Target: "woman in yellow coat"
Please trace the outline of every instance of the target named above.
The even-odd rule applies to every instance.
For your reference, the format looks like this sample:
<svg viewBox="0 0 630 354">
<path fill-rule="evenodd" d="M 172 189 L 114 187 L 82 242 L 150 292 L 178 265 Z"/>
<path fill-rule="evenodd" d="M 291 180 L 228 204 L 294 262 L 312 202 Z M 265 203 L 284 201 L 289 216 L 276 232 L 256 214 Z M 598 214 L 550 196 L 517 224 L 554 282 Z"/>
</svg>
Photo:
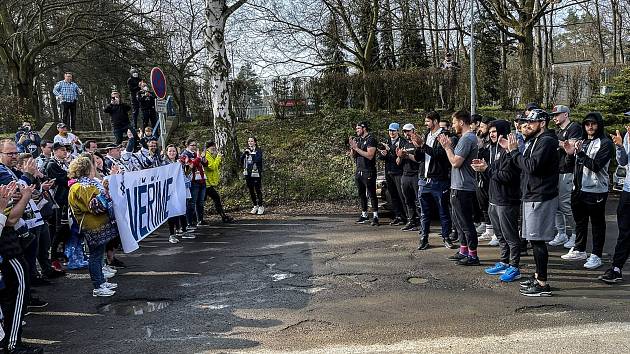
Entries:
<svg viewBox="0 0 630 354">
<path fill-rule="evenodd" d="M 234 220 L 230 216 L 226 214 L 223 208 L 220 196 L 216 189 L 220 181 L 220 171 L 222 160 L 222 154 L 217 150 L 216 145 L 212 140 L 205 143 L 205 151 L 204 158 L 202 161 L 204 168 L 204 172 L 206 179 L 206 200 L 208 196 L 213 200 L 217 212 L 221 217 L 223 222 L 230 222 Z"/>
</svg>

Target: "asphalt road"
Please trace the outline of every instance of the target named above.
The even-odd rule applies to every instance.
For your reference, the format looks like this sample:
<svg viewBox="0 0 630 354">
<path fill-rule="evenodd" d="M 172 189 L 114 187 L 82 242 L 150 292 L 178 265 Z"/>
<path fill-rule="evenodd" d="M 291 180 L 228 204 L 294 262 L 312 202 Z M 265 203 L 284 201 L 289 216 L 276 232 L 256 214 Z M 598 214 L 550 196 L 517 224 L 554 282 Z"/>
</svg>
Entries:
<svg viewBox="0 0 630 354">
<path fill-rule="evenodd" d="M 142 242 L 140 251 L 119 257 L 130 266 L 112 280 L 120 285 L 117 294 L 110 298 L 92 298 L 88 273 L 75 272 L 49 286 L 37 288 L 39 296 L 49 301 L 49 307 L 27 315 L 24 336 L 28 342 L 44 344 L 47 352 L 71 353 L 159 353 L 238 352 L 374 353 L 445 352 L 630 352 L 630 285 L 609 286 L 596 280 L 608 264 L 598 270 L 586 271 L 579 262 L 566 262 L 559 258 L 565 249 L 552 248 L 550 280 L 555 295 L 550 298 L 526 298 L 518 295 L 518 284 L 505 284 L 483 273 L 483 267 L 461 268 L 445 260 L 453 251 L 438 246 L 438 237 L 432 237 L 436 247 L 426 251 L 416 251 L 417 234 L 402 232 L 391 226 L 374 227 L 354 224 L 355 215 L 316 215 L 291 217 L 273 214 L 260 217 L 243 217 L 236 223 L 228 225 L 217 224 L 198 229 L 198 238 L 171 245 L 163 232 Z M 611 196 L 606 252 L 612 252 L 617 233 L 614 212 L 618 200 Z M 498 250 L 483 243 L 479 253 L 484 265 L 496 263 Z M 524 274 L 533 271 L 533 258 L 523 258 Z"/>
</svg>

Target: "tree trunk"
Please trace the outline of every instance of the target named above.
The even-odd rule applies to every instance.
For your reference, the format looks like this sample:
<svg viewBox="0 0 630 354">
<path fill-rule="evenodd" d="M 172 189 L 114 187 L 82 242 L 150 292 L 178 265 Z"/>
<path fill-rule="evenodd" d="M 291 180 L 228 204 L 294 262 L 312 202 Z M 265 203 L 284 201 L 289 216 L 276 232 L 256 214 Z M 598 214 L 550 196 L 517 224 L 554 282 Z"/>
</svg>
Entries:
<svg viewBox="0 0 630 354">
<path fill-rule="evenodd" d="M 238 172 L 237 162 L 240 157 L 236 134 L 236 120 L 231 110 L 228 80 L 230 69 L 230 64 L 227 58 L 224 35 L 226 21 L 229 14 L 224 0 L 207 0 L 205 13 L 206 19 L 205 41 L 208 52 L 208 68 L 211 80 L 211 95 L 213 114 L 214 137 L 218 148 L 231 158 L 231 164 L 226 164 L 229 168 L 223 171 L 227 177 L 235 177 Z"/>
<path fill-rule="evenodd" d="M 521 100 L 523 103 L 534 102 L 538 102 L 537 92 L 536 88 L 533 58 L 534 54 L 534 44 L 533 27 L 529 26 L 524 28 L 521 34 L 522 36 L 518 43 L 518 56 L 521 72 L 520 82 L 521 88 Z"/>
<path fill-rule="evenodd" d="M 596 22 L 598 34 L 598 46 L 600 57 L 602 61 L 603 65 L 604 64 L 606 63 L 606 59 L 604 49 L 603 35 L 602 34 L 601 19 L 599 5 L 599 0 L 595 0 Z"/>
</svg>

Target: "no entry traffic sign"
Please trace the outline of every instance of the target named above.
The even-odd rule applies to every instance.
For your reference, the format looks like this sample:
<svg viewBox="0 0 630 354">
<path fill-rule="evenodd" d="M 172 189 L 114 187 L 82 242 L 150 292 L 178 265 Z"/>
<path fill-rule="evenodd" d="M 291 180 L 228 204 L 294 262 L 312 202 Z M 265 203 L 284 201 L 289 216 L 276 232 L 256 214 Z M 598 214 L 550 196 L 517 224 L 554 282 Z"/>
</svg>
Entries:
<svg viewBox="0 0 630 354">
<path fill-rule="evenodd" d="M 151 82 L 153 90 L 157 97 L 163 99 L 166 97 L 166 78 L 162 70 L 158 67 L 154 67 L 151 71 Z"/>
</svg>

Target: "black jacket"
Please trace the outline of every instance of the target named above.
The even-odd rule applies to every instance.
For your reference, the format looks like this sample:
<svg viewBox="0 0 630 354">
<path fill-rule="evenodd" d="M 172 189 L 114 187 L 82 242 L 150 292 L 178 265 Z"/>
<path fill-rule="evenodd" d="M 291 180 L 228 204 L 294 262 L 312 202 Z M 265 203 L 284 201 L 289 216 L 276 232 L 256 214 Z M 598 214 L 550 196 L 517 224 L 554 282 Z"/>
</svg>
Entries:
<svg viewBox="0 0 630 354">
<path fill-rule="evenodd" d="M 558 143 L 558 139 L 553 130 L 546 130 L 540 136 L 526 140 L 527 147 L 522 154 L 516 149 L 509 153 L 514 162 L 521 170 L 521 185 L 522 201 L 527 202 L 540 202 L 550 200 L 558 196 L 559 160 L 557 151 Z"/>
<path fill-rule="evenodd" d="M 414 176 L 418 176 L 419 167 L 419 163 L 410 159 L 411 158 L 406 158 L 401 160 L 401 165 L 403 173 L 402 171 L 403 176 L 408 176 L 412 177 Z M 409 155 L 413 155 L 415 159 L 416 148 L 413 144 L 405 139 L 401 139 L 400 148 L 406 151 Z"/>
<path fill-rule="evenodd" d="M 140 106 L 141 110 L 146 111 L 150 111 L 155 110 L 155 102 L 156 98 L 155 94 L 149 91 L 144 91 L 140 90 L 142 91 L 137 92 L 137 98 L 140 104 Z"/>
<path fill-rule="evenodd" d="M 68 173 L 55 158 L 50 158 L 44 167 L 44 172 L 47 177 L 51 179 L 55 178 L 55 188 L 54 199 L 57 204 L 61 207 L 68 206 L 68 196 L 69 192 L 68 181 Z"/>
<path fill-rule="evenodd" d="M 139 84 L 141 80 L 139 77 L 135 78 L 133 77 L 129 77 L 127 81 L 128 87 L 132 97 L 135 97 L 136 95 L 140 90 Z"/>
<path fill-rule="evenodd" d="M 578 123 L 574 122 L 570 122 L 568 126 L 564 129 L 557 129 L 556 132 L 559 141 L 563 141 L 573 139 L 582 139 L 582 129 Z M 571 166 L 566 166 L 566 153 L 562 147 L 558 147 L 558 153 L 560 161 L 560 165 L 559 169 L 561 174 L 570 173 L 574 172 Z"/>
<path fill-rule="evenodd" d="M 432 146 L 428 146 L 425 142 L 421 148 L 417 149 L 416 158 L 417 161 L 424 161 L 426 156 L 425 155 L 431 156 L 426 177 L 435 180 L 446 180 L 450 181 L 450 177 L 451 165 L 448 159 L 446 152 L 436 138 Z M 424 162 L 420 164 L 420 177 L 424 177 Z M 456 138 L 451 137 L 452 145 L 456 146 Z M 426 143 L 428 132 L 427 132 L 424 137 Z"/>
<path fill-rule="evenodd" d="M 396 154 L 396 148 L 399 146 L 403 139 L 399 136 L 397 140 L 393 141 L 390 137 L 385 144 L 390 148 L 385 156 L 384 156 L 377 152 L 379 159 L 385 161 L 385 173 L 389 175 L 402 175 L 402 168 L 396 162 L 397 157 Z M 382 150 L 382 146 L 377 147 Z"/>
<path fill-rule="evenodd" d="M 132 109 L 129 105 L 125 103 L 115 104 L 109 104 L 104 110 L 104 112 L 110 114 L 111 118 L 111 122 L 113 129 L 122 129 L 129 126 L 129 119 L 128 112 Z"/>
<path fill-rule="evenodd" d="M 519 205 L 521 192 L 520 187 L 520 170 L 508 153 L 497 144 L 490 144 L 488 148 L 487 158 L 488 168 L 484 173 L 485 177 L 488 181 L 489 195 L 489 202 L 495 205 L 502 206 Z M 490 127 L 496 126 L 498 135 L 505 137 L 510 133 L 510 123 L 504 120 L 496 120 L 490 123 Z"/>
</svg>

